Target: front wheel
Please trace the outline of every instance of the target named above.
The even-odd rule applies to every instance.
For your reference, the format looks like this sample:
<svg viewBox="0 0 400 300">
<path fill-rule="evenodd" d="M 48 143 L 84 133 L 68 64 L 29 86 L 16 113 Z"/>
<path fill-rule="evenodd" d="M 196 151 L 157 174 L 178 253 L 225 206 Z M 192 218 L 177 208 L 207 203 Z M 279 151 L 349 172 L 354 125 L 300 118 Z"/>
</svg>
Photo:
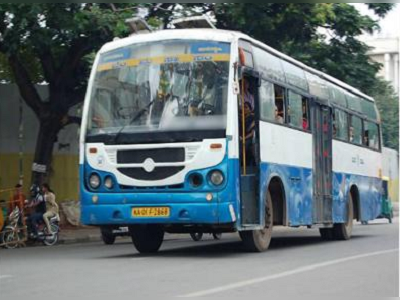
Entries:
<svg viewBox="0 0 400 300">
<path fill-rule="evenodd" d="M 102 239 L 105 245 L 110 245 L 114 244 L 116 238 L 113 232 L 112 228 L 103 226 L 100 228 L 101 234 Z"/>
<path fill-rule="evenodd" d="M 137 250 L 141 253 L 154 253 L 158 251 L 163 241 L 164 235 L 164 231 L 161 226 L 157 225 L 133 225 L 129 227 L 129 232 L 131 236 L 132 241 Z"/>
<path fill-rule="evenodd" d="M 14 249 L 18 247 L 20 241 L 18 232 L 15 228 L 11 227 L 7 227 L 4 229 L 3 236 L 4 247 L 8 249 Z"/>
<path fill-rule="evenodd" d="M 273 208 L 271 196 L 269 190 L 267 194 L 265 213 L 265 227 L 261 230 L 243 231 L 239 233 L 245 247 L 248 251 L 255 252 L 261 252 L 266 251 L 269 247 L 272 235 L 273 223 Z"/>
</svg>

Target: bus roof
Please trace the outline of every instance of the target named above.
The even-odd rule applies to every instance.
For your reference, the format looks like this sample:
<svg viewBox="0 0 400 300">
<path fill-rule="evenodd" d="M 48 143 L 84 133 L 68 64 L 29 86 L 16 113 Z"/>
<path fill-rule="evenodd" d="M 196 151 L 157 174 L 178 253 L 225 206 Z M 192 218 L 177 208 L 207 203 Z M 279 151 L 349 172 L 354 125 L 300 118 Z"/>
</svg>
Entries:
<svg viewBox="0 0 400 300">
<path fill-rule="evenodd" d="M 231 43 L 240 39 L 246 40 L 272 54 L 302 69 L 320 77 L 325 80 L 346 90 L 369 101 L 374 102 L 374 99 L 355 88 L 329 75 L 308 66 L 301 62 L 294 59 L 251 37 L 240 32 L 216 29 L 167 29 L 145 34 L 132 35 L 128 37 L 110 42 L 106 44 L 101 48 L 100 53 L 106 52 L 130 45 L 134 43 L 153 42 L 162 40 L 181 39 L 185 39 L 208 40 Z"/>
</svg>

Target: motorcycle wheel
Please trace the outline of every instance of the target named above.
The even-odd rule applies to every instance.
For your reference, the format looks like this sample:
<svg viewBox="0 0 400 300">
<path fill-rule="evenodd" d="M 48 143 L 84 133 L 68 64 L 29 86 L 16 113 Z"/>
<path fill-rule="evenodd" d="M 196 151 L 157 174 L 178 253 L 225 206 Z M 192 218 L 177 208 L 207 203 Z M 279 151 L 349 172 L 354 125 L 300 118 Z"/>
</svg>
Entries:
<svg viewBox="0 0 400 300">
<path fill-rule="evenodd" d="M 222 236 L 222 233 L 214 233 L 212 234 L 214 239 L 216 240 L 220 240 Z"/>
<path fill-rule="evenodd" d="M 203 233 L 199 232 L 195 233 L 190 233 L 191 238 L 195 241 L 200 241 L 202 239 L 203 235 Z"/>
<path fill-rule="evenodd" d="M 4 247 L 8 249 L 14 249 L 18 247 L 20 241 L 18 232 L 12 227 L 7 227 L 4 229 L 3 236 Z"/>
<path fill-rule="evenodd" d="M 45 236 L 43 240 L 43 244 L 47 246 L 51 246 L 55 245 L 58 241 L 59 237 L 59 229 L 57 225 L 55 224 L 51 224 L 51 229 L 53 233 L 51 236 L 46 236 Z M 48 231 L 45 227 L 43 231 L 45 235 L 49 234 L 48 233 Z"/>
</svg>

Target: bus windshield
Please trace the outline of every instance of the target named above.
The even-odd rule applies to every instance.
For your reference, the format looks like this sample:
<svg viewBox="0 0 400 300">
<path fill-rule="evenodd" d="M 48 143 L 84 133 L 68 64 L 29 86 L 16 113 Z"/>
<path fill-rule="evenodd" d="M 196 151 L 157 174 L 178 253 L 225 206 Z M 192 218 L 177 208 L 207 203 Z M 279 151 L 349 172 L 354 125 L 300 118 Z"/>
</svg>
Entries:
<svg viewBox="0 0 400 300">
<path fill-rule="evenodd" d="M 175 40 L 136 44 L 102 54 L 97 68 L 91 95 L 87 133 L 88 137 L 103 134 L 127 134 L 161 132 L 225 130 L 226 126 L 227 92 L 229 69 L 230 47 L 228 43 Z"/>
</svg>

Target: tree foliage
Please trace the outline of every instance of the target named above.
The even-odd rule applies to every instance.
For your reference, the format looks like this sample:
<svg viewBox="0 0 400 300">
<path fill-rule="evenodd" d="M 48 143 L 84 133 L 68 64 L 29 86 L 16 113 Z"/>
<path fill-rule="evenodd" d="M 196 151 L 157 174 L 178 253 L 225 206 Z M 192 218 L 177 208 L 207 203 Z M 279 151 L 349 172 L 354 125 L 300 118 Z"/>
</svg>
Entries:
<svg viewBox="0 0 400 300">
<path fill-rule="evenodd" d="M 389 147 L 398 151 L 399 147 L 399 100 L 396 96 L 394 92 L 392 87 L 386 82 L 382 80 L 378 80 L 374 85 L 374 89 L 371 95 L 375 98 L 381 117 L 382 123 L 382 131 L 384 146 Z"/>
<path fill-rule="evenodd" d="M 89 3 L 85 4 L 73 3 L 36 3 L 32 4 L 0 4 L 0 62 L 6 65 L 2 74 L 3 78 L 16 83 L 22 97 L 26 103 L 34 112 L 38 118 L 40 125 L 36 146 L 34 161 L 39 164 L 50 167 L 53 146 L 59 131 L 66 126 L 80 121 L 69 115 L 69 110 L 75 105 L 83 101 L 90 68 L 90 59 L 86 58 L 116 36 L 122 36 L 128 33 L 127 28 L 124 23 L 125 18 L 132 14 L 131 10 L 116 12 L 116 7 L 109 4 L 99 3 Z M 44 81 L 48 83 L 49 95 L 48 99 L 42 99 L 35 87 L 35 83 Z M 34 173 L 33 180 L 39 182 L 44 179 L 43 174 Z M 123 8 L 128 4 L 121 4 L 117 8 Z"/>
<path fill-rule="evenodd" d="M 112 40 L 116 36 L 123 37 L 128 34 L 128 28 L 124 23 L 125 19 L 132 16 L 138 7 L 147 9 L 147 20 L 152 26 L 168 28 L 173 17 L 206 13 L 214 17 L 218 28 L 241 31 L 309 65 L 327 73 L 356 87 L 363 91 L 376 97 L 382 111 L 396 111 L 390 108 L 393 103 L 392 91 L 382 82 L 377 83 L 376 74 L 380 65 L 370 62 L 367 55 L 368 47 L 356 38 L 364 31 L 371 32 L 379 28 L 377 22 L 366 16 L 361 15 L 353 6 L 345 3 L 159 3 L 145 3 L 141 4 L 129 3 L 35 3 L 31 4 L 0 4 L 0 81 L 11 81 L 17 83 L 21 95 L 37 116 L 40 123 L 34 162 L 49 166 L 54 143 L 60 130 L 78 120 L 68 114 L 70 108 L 83 100 L 93 54 L 105 43 Z M 382 113 L 384 124 L 384 137 L 389 146 L 398 146 L 398 130 L 392 124 L 398 124 L 398 113 Z M 393 3 L 368 3 L 368 7 L 381 18 L 392 9 Z M 49 99 L 41 99 L 33 84 L 44 81 L 49 84 Z M 37 174 L 33 179 L 39 181 L 44 179 Z"/>
</svg>

